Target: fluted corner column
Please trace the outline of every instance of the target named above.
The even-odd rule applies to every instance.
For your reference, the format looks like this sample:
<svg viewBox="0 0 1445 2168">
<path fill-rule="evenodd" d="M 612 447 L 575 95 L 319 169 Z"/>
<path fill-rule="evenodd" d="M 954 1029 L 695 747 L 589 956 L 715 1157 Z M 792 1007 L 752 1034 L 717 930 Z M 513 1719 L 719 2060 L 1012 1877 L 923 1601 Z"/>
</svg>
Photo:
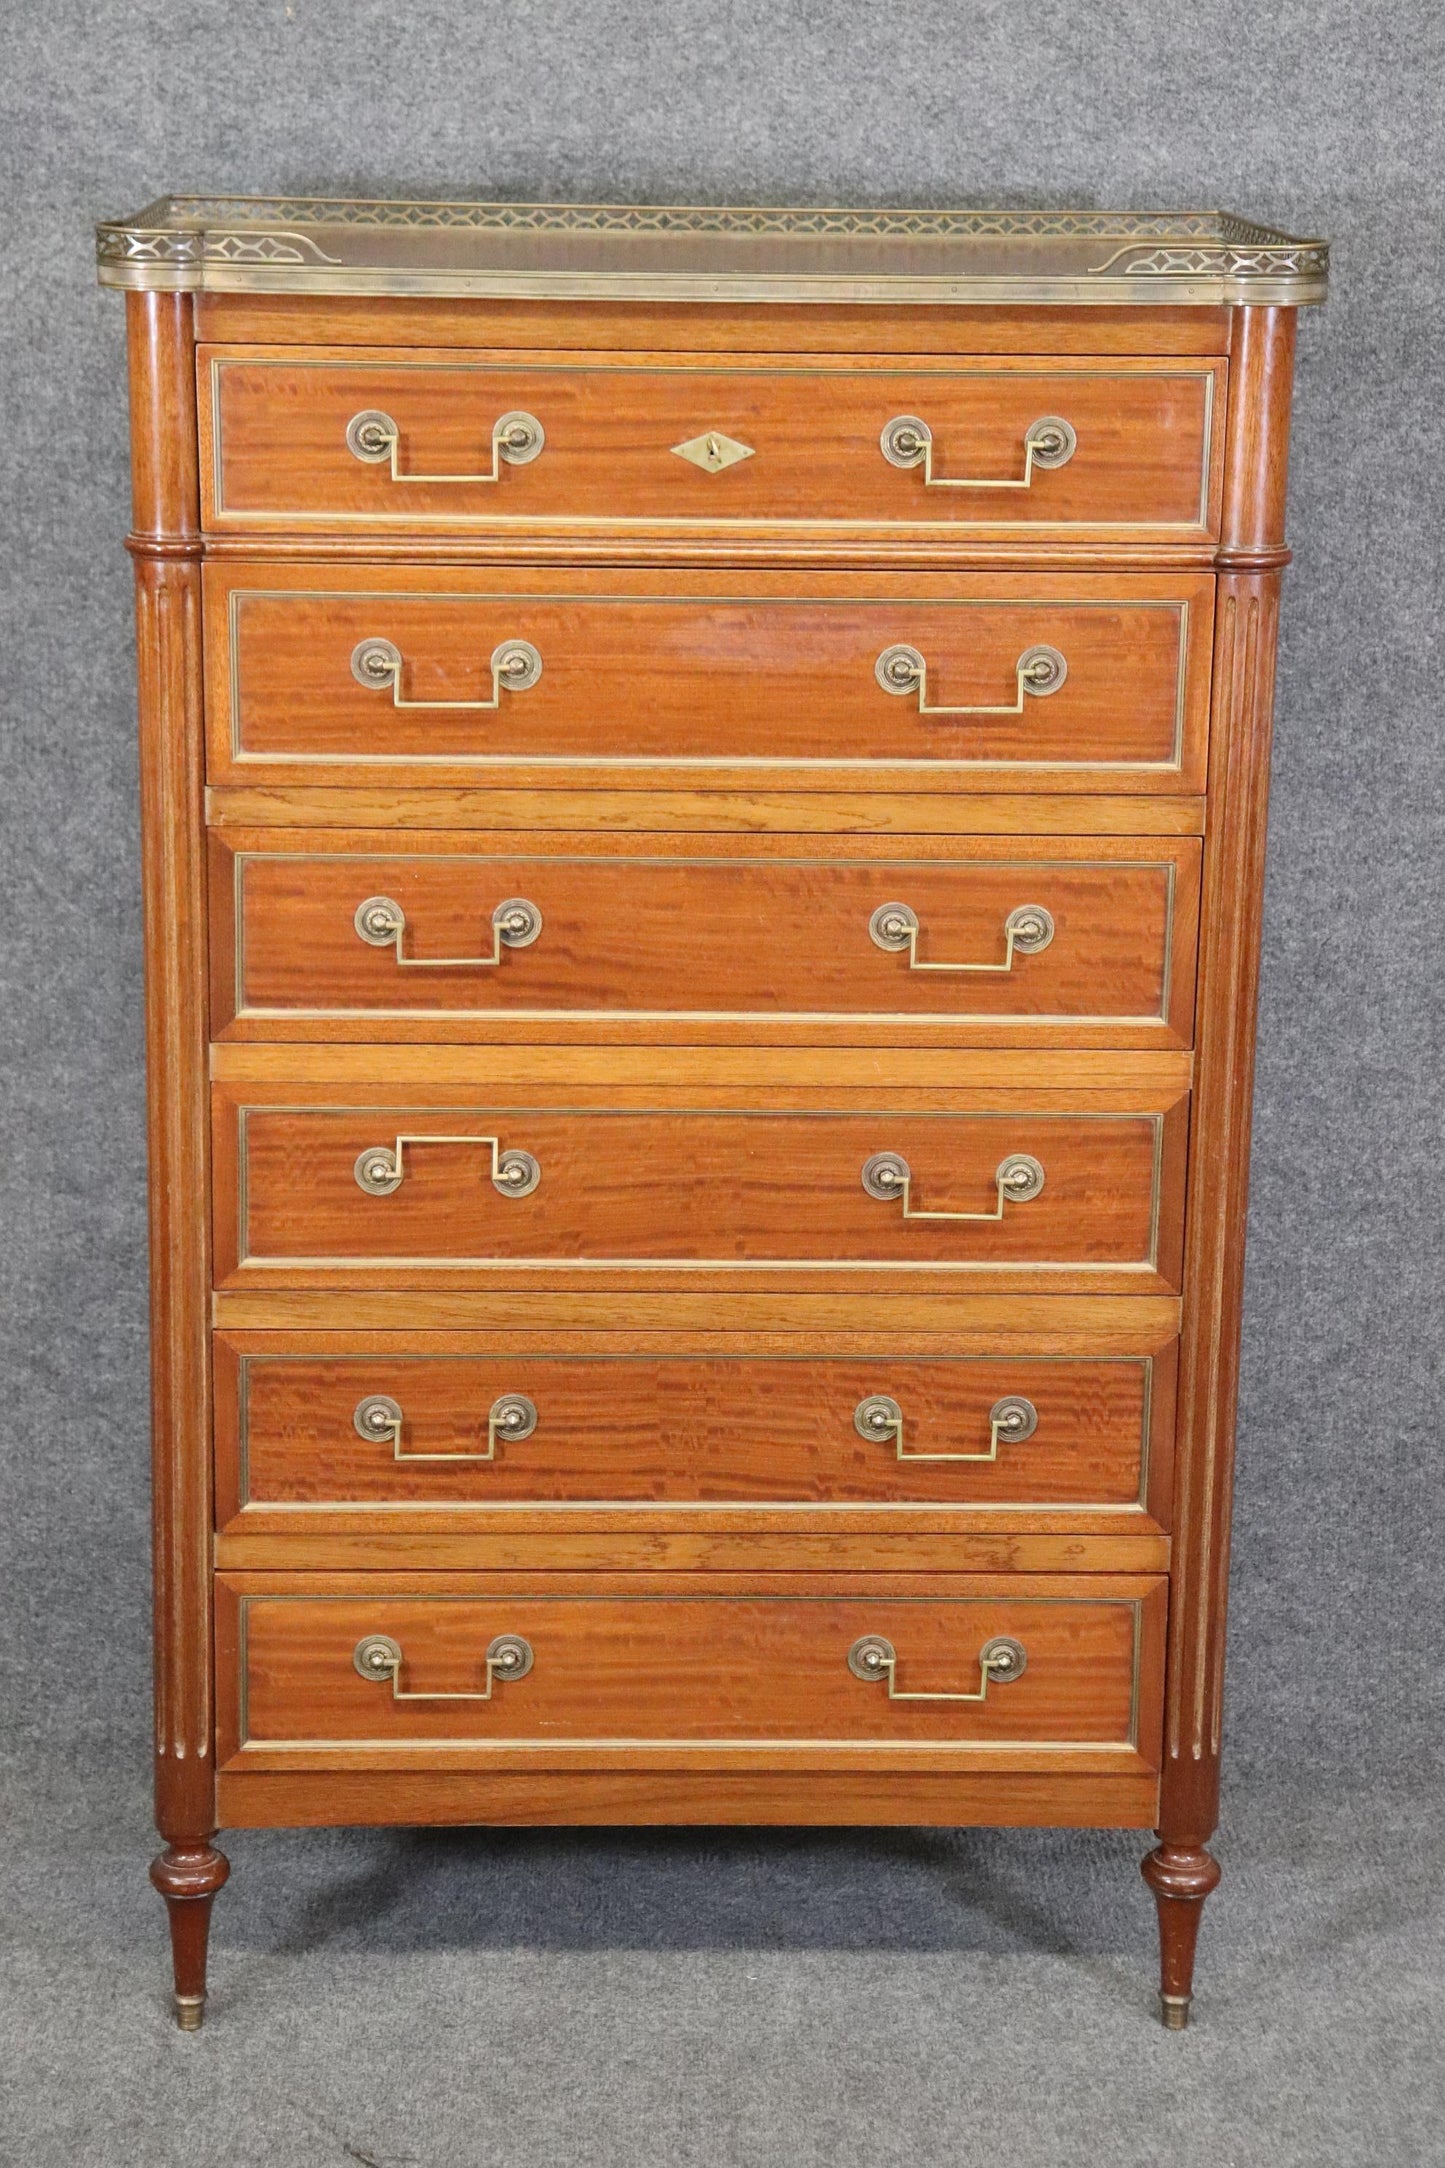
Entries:
<svg viewBox="0 0 1445 2168">
<path fill-rule="evenodd" d="M 1209 763 L 1209 827 L 1204 857 L 1199 980 L 1205 990 L 1197 1023 L 1181 1356 L 1175 1523 L 1171 1556 L 1167 1713 L 1157 1850 L 1143 1865 L 1159 1906 L 1164 2021 L 1178 2028 L 1187 2019 L 1199 1916 L 1221 1873 L 1205 1845 L 1217 1825 L 1225 1636 L 1267 806 L 1281 574 L 1289 560 L 1284 523 L 1295 310 L 1246 306 L 1235 310 L 1231 346 L 1222 530 L 1217 565 Z"/>
<path fill-rule="evenodd" d="M 148 1088 L 148 1184 L 151 1323 L 156 1821 L 169 1846 L 151 1870 L 171 1917 L 178 2021 L 189 2030 L 201 2022 L 210 1905 L 229 1868 L 209 1842 L 215 1828 L 210 1560 L 211 1444 L 208 1315 L 211 1270 L 207 1103 L 206 925 L 200 535 L 192 302 L 189 294 L 147 291 L 126 298 L 132 432 L 133 527 L 128 542 L 135 568 Z"/>
</svg>

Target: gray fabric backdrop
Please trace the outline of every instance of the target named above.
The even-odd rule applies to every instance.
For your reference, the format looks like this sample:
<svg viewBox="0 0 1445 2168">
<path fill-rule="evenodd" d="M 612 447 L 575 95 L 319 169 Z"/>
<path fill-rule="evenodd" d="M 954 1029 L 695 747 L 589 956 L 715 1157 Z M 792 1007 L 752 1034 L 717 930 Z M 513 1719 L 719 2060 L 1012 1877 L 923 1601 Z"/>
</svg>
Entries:
<svg viewBox="0 0 1445 2168">
<path fill-rule="evenodd" d="M 1440 804 L 1443 16 L 1428 3 L 1040 0 L 525 5 L 211 0 L 10 1 L 0 102 L 4 528 L 3 1152 L 3 1696 L 15 1958 L 4 2040 L 23 2064 L 20 2159 L 278 2161 L 975 2159 L 1186 2158 L 1293 2160 L 1429 2158 L 1426 2044 L 1441 2005 L 1416 1913 L 1441 1742 Z M 121 306 L 94 289 L 89 224 L 170 189 L 701 199 L 1224 206 L 1335 240 L 1334 300 L 1302 330 L 1267 915 L 1231 1658 L 1226 1880 L 1205 1931 L 1218 2028 L 1162 2053 L 1142 2023 L 1150 1925 L 1127 1845 L 1109 1838 L 253 1838 L 217 1917 L 221 1996 L 212 2030 L 177 2065 L 158 1997 L 160 1919 L 148 1910 L 145 1330 L 141 990 Z M 946 2043 L 951 2087 L 918 2046 L 930 2032 Z M 454 2082 L 443 2100 L 428 2079 L 443 2040 Z M 971 2045 L 991 2026 L 1006 2036 L 986 2066 Z M 387 2008 L 392 2061 L 366 2028 Z"/>
</svg>

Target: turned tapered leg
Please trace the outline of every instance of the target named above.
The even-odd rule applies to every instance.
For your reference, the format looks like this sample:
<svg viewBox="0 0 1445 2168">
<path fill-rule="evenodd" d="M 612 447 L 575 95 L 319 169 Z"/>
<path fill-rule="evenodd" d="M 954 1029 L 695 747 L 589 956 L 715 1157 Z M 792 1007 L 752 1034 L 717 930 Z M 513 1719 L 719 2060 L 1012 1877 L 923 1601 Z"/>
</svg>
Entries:
<svg viewBox="0 0 1445 2168">
<path fill-rule="evenodd" d="M 1168 2029 L 1183 2029 L 1187 2024 L 1191 2000 L 1196 1943 L 1204 1902 L 1222 1877 L 1219 1864 L 1202 1845 L 1191 1846 L 1163 1843 L 1141 1863 L 1141 1871 L 1155 1897 L 1159 1922 L 1161 1973 L 1160 2007 L 1163 2022 Z"/>
<path fill-rule="evenodd" d="M 171 1934 L 174 1980 L 174 2006 L 177 2024 L 186 2031 L 201 2028 L 206 1997 L 207 1948 L 211 1907 L 215 1893 L 226 1883 L 230 1869 L 228 1860 L 205 1840 L 174 1842 L 152 1862 L 149 1874 L 153 1884 L 166 1901 Z"/>
</svg>

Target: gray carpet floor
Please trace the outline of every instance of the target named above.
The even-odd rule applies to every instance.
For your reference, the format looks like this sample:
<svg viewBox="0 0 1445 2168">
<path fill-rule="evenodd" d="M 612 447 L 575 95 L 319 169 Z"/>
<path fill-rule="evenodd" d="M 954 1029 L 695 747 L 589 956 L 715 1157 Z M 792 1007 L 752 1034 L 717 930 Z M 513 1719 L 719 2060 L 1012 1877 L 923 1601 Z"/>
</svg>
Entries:
<svg viewBox="0 0 1445 2168">
<path fill-rule="evenodd" d="M 228 1841 L 234 1877 L 216 1905 L 210 2015 L 200 2036 L 179 2035 L 166 2007 L 161 1906 L 146 1884 L 145 1801 L 116 1796 L 98 1832 L 92 1802 L 56 1803 L 43 1825 L 10 1837 L 0 1871 L 5 1956 L 0 2053 L 5 2168 L 587 2168 L 1054 2168 L 1426 2168 L 1445 2160 L 1442 1842 L 1425 1796 L 1314 1797 L 1306 1807 L 1256 1782 L 1234 1789 L 1220 1849 L 1227 1876 L 1205 1919 L 1194 2026 L 1168 2036 L 1153 2017 L 1154 1926 L 1135 1835 L 1038 1832 L 239 1832 Z"/>
<path fill-rule="evenodd" d="M 6 8 L 0 82 L 0 450 L 4 924 L 0 932 L 0 1377 L 0 1833 L 0 2164 L 21 2168 L 973 2168 L 1441 2168 L 1445 2161 L 1442 1790 L 1421 1775 L 1445 1741 L 1440 1422 L 1445 1285 L 1441 719 L 1445 238 L 1445 11 L 1436 0 L 1300 0 L 1252 10 L 1229 0 L 913 0 L 829 8 L 810 0 L 587 0 L 552 8 L 475 0 L 280 0 L 34 0 Z M 148 1886 L 144 1225 L 140 930 L 121 314 L 93 285 L 89 224 L 169 188 L 670 201 L 1224 205 L 1335 241 L 1332 302 L 1301 325 L 1271 838 L 1232 1627 L 1225 1883 L 1206 1911 L 1196 2027 L 1166 2036 L 1153 2014 L 1154 1925 L 1136 1837 L 1031 1832 L 266 1834 L 231 1839 L 234 1877 L 217 1904 L 211 2021 L 181 2037 L 166 2008 L 163 1909 Z"/>
</svg>

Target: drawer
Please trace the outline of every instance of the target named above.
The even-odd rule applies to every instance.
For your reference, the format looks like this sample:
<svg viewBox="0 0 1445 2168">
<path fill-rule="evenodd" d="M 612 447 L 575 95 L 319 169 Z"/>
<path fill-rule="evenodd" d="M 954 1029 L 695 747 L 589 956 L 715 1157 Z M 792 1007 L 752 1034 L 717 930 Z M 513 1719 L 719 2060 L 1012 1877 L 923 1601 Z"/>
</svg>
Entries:
<svg viewBox="0 0 1445 2168">
<path fill-rule="evenodd" d="M 226 1532 L 380 1529 L 600 1521 L 768 1522 L 769 1514 L 794 1527 L 892 1509 L 960 1522 L 1068 1508 L 1067 1527 L 1167 1526 L 1175 1377 L 1174 1344 L 1134 1354 L 1060 1355 L 1012 1338 L 985 1355 L 882 1347 L 864 1354 L 801 1341 L 791 1352 L 671 1344 L 586 1350 L 456 1336 L 364 1333 L 349 1338 L 218 1334 L 215 1344 L 217 1527 Z"/>
<path fill-rule="evenodd" d="M 1157 1761 L 1163 1581 L 1144 1577 L 889 1577 L 800 1587 L 781 1581 L 590 1577 L 573 1593 L 559 1593 L 536 1577 L 424 1576 L 421 1583 L 379 1573 L 359 1581 L 339 1576 L 222 1577 L 216 1586 L 220 1766 L 297 1767 L 331 1753 L 367 1760 L 420 1750 L 583 1764 L 602 1754 L 623 1767 L 643 1759 L 806 1757 L 818 1763 L 984 1755 L 1020 1768 Z"/>
<path fill-rule="evenodd" d="M 1204 782 L 1214 584 L 1207 575 L 1003 574 L 661 574 L 467 568 L 209 564 L 204 568 L 210 781 L 587 786 L 958 789 L 1123 792 L 1202 790 Z"/>
<path fill-rule="evenodd" d="M 646 854 L 596 836 L 397 835 L 328 830 L 212 835 L 212 1034 L 232 1038 L 355 1038 L 359 1019 L 370 1037 L 439 1040 L 673 1039 L 789 1043 L 910 1037 L 923 1043 L 1188 1045 L 1191 1037 L 1200 847 L 1196 839 L 997 839 L 864 843 L 853 856 L 811 856 L 807 839 L 645 839 Z"/>
<path fill-rule="evenodd" d="M 1092 1092 L 1028 1091 L 1012 1077 L 995 1091 L 817 1093 L 705 1092 L 677 1088 L 550 1088 L 504 1098 L 438 1076 L 422 1098 L 401 1096 L 387 1082 L 287 1085 L 269 1063 L 266 1086 L 217 1084 L 212 1158 L 219 1286 L 510 1286 L 523 1273 L 537 1286 L 695 1287 L 703 1274 L 720 1287 L 906 1286 L 963 1283 L 1036 1292 L 1175 1292 L 1179 1289 L 1186 1098 L 1132 1105 Z"/>
<path fill-rule="evenodd" d="M 1027 529 L 1048 540 L 1150 536 L 1176 544 L 1202 541 L 1217 529 L 1223 361 L 1008 359 L 884 363 L 816 356 L 729 361 L 679 355 L 657 363 L 626 355 L 502 354 L 203 346 L 200 350 L 203 518 L 215 530 L 299 529 L 536 532 L 583 543 L 655 529 L 674 547 L 691 532 L 854 530 L 880 535 Z"/>
</svg>

